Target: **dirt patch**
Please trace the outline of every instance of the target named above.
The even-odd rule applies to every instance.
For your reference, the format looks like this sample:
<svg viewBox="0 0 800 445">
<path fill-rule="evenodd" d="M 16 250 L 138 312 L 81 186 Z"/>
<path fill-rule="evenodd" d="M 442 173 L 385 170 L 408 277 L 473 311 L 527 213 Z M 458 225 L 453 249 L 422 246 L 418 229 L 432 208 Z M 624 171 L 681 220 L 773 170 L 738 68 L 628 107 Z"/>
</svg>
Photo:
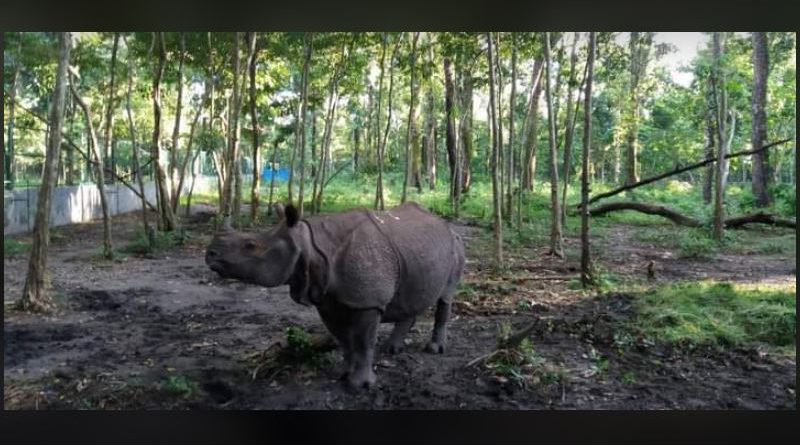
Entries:
<svg viewBox="0 0 800 445">
<path fill-rule="evenodd" d="M 447 352 L 439 356 L 421 352 L 433 325 L 432 312 L 420 318 L 410 334 L 406 351 L 396 355 L 377 354 L 378 385 L 373 391 L 353 396 L 344 392 L 339 377 L 341 357 L 333 352 L 329 366 L 318 369 L 291 367 L 268 373 L 255 373 L 254 356 L 285 339 L 287 327 L 296 325 L 315 335 L 327 333 L 315 311 L 292 303 L 286 287 L 269 289 L 221 279 L 203 264 L 203 250 L 211 230 L 207 219 L 190 224 L 188 243 L 152 258 L 132 256 L 110 263 L 94 260 L 102 229 L 98 223 L 60 228 L 54 241 L 48 266 L 61 311 L 45 317 L 7 310 L 4 315 L 5 407 L 9 409 L 491 409 L 729 409 L 796 409 L 795 386 L 796 360 L 749 350 L 675 350 L 634 340 L 620 341 L 621 328 L 633 314 L 629 295 L 587 296 L 568 287 L 577 265 L 547 257 L 542 249 L 524 249 L 508 258 L 514 279 L 492 270 L 478 246 L 482 228 L 457 225 L 470 247 L 465 285 L 472 292 L 462 295 L 454 309 Z M 468 362 L 495 349 L 501 324 L 519 329 L 533 322 L 537 325 L 530 337 L 537 354 L 566 373 L 564 382 L 523 388 L 511 381 L 502 381 L 481 366 L 465 367 Z M 639 250 L 613 250 L 613 246 L 637 245 L 620 231 L 605 248 L 600 259 L 606 268 L 623 267 L 633 253 L 644 258 L 660 254 L 640 245 Z M 22 259 L 5 259 L 5 299 L 18 296 L 26 264 Z M 696 270 L 733 276 L 727 265 L 701 265 L 676 259 L 670 269 L 688 280 Z M 135 236 L 139 215 L 131 214 L 115 218 L 115 242 L 122 244 Z M 387 339 L 391 325 L 379 329 L 379 342 Z M 739 262 L 739 272 L 755 265 Z"/>
</svg>

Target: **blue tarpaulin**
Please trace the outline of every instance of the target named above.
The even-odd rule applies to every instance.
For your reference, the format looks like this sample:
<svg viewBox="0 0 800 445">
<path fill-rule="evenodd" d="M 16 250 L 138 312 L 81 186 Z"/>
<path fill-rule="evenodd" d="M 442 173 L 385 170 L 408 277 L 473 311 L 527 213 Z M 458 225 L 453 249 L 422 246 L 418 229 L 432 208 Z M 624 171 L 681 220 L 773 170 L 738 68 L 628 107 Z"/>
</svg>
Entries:
<svg viewBox="0 0 800 445">
<path fill-rule="evenodd" d="M 276 170 L 269 167 L 264 167 L 262 175 L 262 179 L 265 181 L 271 181 L 274 173 L 275 177 L 275 180 L 279 182 L 288 181 L 289 174 L 288 169 L 280 168 Z"/>
</svg>

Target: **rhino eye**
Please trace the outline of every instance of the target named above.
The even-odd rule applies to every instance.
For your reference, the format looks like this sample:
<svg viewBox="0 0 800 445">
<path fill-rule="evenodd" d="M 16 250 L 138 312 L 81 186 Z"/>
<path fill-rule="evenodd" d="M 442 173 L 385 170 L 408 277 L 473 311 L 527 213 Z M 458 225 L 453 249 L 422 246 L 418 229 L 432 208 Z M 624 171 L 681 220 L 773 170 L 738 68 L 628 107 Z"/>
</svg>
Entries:
<svg viewBox="0 0 800 445">
<path fill-rule="evenodd" d="M 244 246 L 246 250 L 254 250 L 256 246 L 256 244 L 251 240 L 249 240 L 245 242 Z"/>
</svg>

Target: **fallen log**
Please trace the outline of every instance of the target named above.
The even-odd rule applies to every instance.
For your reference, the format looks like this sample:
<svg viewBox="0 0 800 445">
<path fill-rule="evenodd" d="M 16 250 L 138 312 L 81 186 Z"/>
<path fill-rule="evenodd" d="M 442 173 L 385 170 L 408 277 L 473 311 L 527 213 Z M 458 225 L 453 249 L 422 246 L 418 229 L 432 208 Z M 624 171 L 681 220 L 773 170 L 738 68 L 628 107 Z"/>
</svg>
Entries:
<svg viewBox="0 0 800 445">
<path fill-rule="evenodd" d="M 616 195 L 625 191 L 630 190 L 682 173 L 699 168 L 717 161 L 717 157 L 712 157 L 688 166 L 677 168 L 669 172 L 665 173 L 641 180 L 633 184 L 623 186 L 613 190 L 599 194 L 589 199 L 588 204 L 592 204 L 602 199 Z M 725 155 L 724 159 L 729 159 L 741 156 L 756 154 L 765 150 L 771 147 L 791 141 L 793 139 L 786 139 L 774 142 L 765 145 L 757 149 L 736 152 Z M 581 204 L 579 203 L 574 206 L 580 208 Z"/>
<path fill-rule="evenodd" d="M 701 227 L 704 225 L 702 221 L 682 214 L 668 207 L 637 202 L 616 202 L 597 206 L 589 211 L 590 216 L 601 216 L 614 211 L 627 210 L 637 211 L 642 213 L 660 216 L 667 218 L 679 225 L 690 227 Z M 728 218 L 724 220 L 724 227 L 730 229 L 741 229 L 744 225 L 757 223 L 789 228 L 796 229 L 796 220 L 787 218 L 782 218 L 775 215 L 762 212 L 757 213 Z"/>
</svg>

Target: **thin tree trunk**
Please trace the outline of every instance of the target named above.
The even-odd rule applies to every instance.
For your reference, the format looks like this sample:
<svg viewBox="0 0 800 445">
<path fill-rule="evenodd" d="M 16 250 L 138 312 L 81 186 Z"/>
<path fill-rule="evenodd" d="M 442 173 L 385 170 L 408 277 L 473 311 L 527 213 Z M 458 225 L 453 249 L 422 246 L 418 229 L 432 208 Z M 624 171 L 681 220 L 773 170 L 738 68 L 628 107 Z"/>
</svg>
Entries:
<svg viewBox="0 0 800 445">
<path fill-rule="evenodd" d="M 753 87 L 751 107 L 752 111 L 752 147 L 756 148 L 762 146 L 767 137 L 767 118 L 766 113 L 767 91 L 767 81 L 769 70 L 767 36 L 765 32 L 752 32 L 753 51 L 752 55 L 753 71 Z M 752 190 L 757 207 L 766 207 L 771 203 L 772 199 L 769 193 L 769 164 L 768 151 L 766 150 L 753 156 L 752 171 Z"/>
<path fill-rule="evenodd" d="M 258 122 L 256 107 L 256 78 L 257 56 L 257 33 L 252 31 L 249 35 L 249 74 L 250 112 L 251 123 L 253 130 L 253 141 L 252 145 L 253 161 L 253 175 L 251 187 L 251 209 L 250 220 L 254 226 L 258 221 L 259 198 L 261 161 L 259 139 L 260 128 Z"/>
<path fill-rule="evenodd" d="M 56 163 L 59 158 L 61 143 L 61 131 L 63 124 L 66 91 L 67 71 L 69 64 L 71 41 L 70 33 L 59 33 L 58 37 L 59 49 L 59 56 L 56 74 L 55 85 L 49 119 L 53 128 L 49 135 L 45 159 L 45 165 L 38 197 L 36 216 L 32 237 L 32 243 L 26 278 L 22 294 L 18 302 L 18 307 L 24 310 L 45 311 L 52 309 L 53 305 L 52 301 L 47 295 L 45 287 L 45 276 L 47 261 L 47 250 L 49 242 L 49 217 L 55 178 Z"/>
<path fill-rule="evenodd" d="M 407 198 L 407 191 L 410 178 L 413 174 L 412 167 L 412 145 L 416 145 L 414 142 L 416 130 L 415 126 L 416 88 L 416 73 L 415 69 L 416 55 L 416 47 L 420 32 L 413 33 L 410 57 L 410 93 L 411 97 L 410 100 L 408 120 L 407 125 L 405 158 L 406 156 L 406 166 L 401 198 L 401 203 L 405 203 Z"/>
<path fill-rule="evenodd" d="M 549 141 L 550 146 L 551 200 L 551 221 L 550 254 L 562 258 L 564 258 L 561 222 L 561 214 L 558 196 L 558 177 L 557 156 L 554 113 L 552 102 L 552 91 L 550 83 L 551 74 L 550 37 L 549 33 L 545 33 L 545 46 L 546 68 L 545 78 L 546 98 L 548 113 Z"/>
<path fill-rule="evenodd" d="M 171 231 L 175 229 L 175 220 L 170 203 L 167 185 L 167 178 L 161 160 L 161 116 L 162 112 L 161 105 L 161 81 L 163 76 L 166 59 L 165 48 L 163 33 L 156 33 L 155 42 L 158 49 L 158 63 L 154 74 L 152 95 L 154 111 L 154 122 L 152 142 L 152 161 L 156 176 L 156 185 L 158 200 L 159 220 L 159 229 L 165 231 Z"/>
<path fill-rule="evenodd" d="M 716 130 L 715 125 L 715 101 L 713 95 L 713 90 L 711 84 L 711 78 L 709 78 L 706 85 L 706 105 L 705 110 L 706 134 L 707 144 L 705 148 L 705 159 L 713 158 L 715 155 L 714 147 L 716 146 L 715 137 Z M 703 181 L 703 199 L 706 204 L 712 203 L 712 194 L 714 179 L 714 164 L 709 164 L 704 170 Z"/>
<path fill-rule="evenodd" d="M 576 32 L 573 39 L 570 60 L 570 64 L 569 79 L 567 83 L 567 97 L 566 101 L 567 117 L 566 128 L 564 136 L 564 143 L 563 178 L 564 182 L 561 205 L 561 221 L 562 227 L 566 227 L 566 199 L 569 186 L 571 164 L 572 150 L 576 120 L 577 111 L 580 100 L 580 91 L 583 81 L 585 81 L 586 71 L 584 71 L 584 78 L 580 85 L 578 85 L 578 97 L 576 97 L 574 107 L 572 103 L 573 93 L 573 86 L 577 81 L 576 75 L 577 55 L 576 49 L 580 34 Z"/>
<path fill-rule="evenodd" d="M 722 37 L 719 32 L 714 32 L 713 37 L 714 71 L 713 80 L 714 94 L 717 104 L 717 139 L 719 143 L 719 149 L 716 173 L 716 183 L 713 222 L 713 236 L 718 242 L 722 242 L 724 234 L 724 199 L 725 177 L 725 161 L 724 157 L 727 153 L 727 145 L 725 135 L 727 128 L 726 122 L 727 114 L 727 96 L 725 75 L 721 68 L 722 61 L 723 47 Z"/>
<path fill-rule="evenodd" d="M 495 71 L 496 67 L 494 57 L 495 58 L 492 37 L 492 33 L 487 33 L 488 49 L 488 59 L 490 90 L 490 98 L 492 137 L 492 147 L 491 166 L 493 198 L 493 213 L 495 248 L 495 259 L 498 264 L 502 264 L 503 258 L 502 215 L 502 190 L 499 183 L 498 172 L 501 167 L 499 160 L 499 154 L 500 148 L 498 132 L 498 121 L 495 92 Z"/>
<path fill-rule="evenodd" d="M 524 143 L 526 151 L 526 155 L 525 166 L 523 172 L 523 188 L 527 190 L 532 191 L 534 187 L 536 167 L 538 139 L 539 102 L 542 90 L 541 83 L 543 68 L 543 64 L 542 60 L 535 60 L 533 69 L 531 93 L 526 118 Z"/>
<path fill-rule="evenodd" d="M 455 200 L 457 187 L 456 178 L 456 171 L 457 167 L 456 158 L 456 151 L 457 149 L 455 116 L 454 103 L 455 88 L 453 80 L 452 67 L 449 57 L 444 59 L 445 85 L 445 103 L 446 125 L 446 147 L 448 155 L 448 161 L 450 169 L 450 191 L 451 203 L 455 206 Z"/>
<path fill-rule="evenodd" d="M 114 158 L 110 152 L 113 148 L 112 143 L 112 137 L 114 113 L 115 91 L 115 83 L 116 59 L 120 35 L 119 33 L 114 33 L 110 70 L 110 76 L 108 97 L 108 101 L 106 110 L 105 123 L 103 138 L 103 150 L 104 168 L 115 171 Z"/>
<path fill-rule="evenodd" d="M 11 101 L 9 105 L 9 112 L 7 130 L 7 144 L 4 162 L 5 174 L 4 180 L 9 181 L 8 189 L 13 189 L 16 175 L 16 159 L 14 143 L 15 115 L 18 88 L 21 69 L 21 54 L 23 33 L 18 33 L 18 42 L 16 56 L 14 61 L 15 67 L 11 85 Z"/>
<path fill-rule="evenodd" d="M 270 191 L 269 190 L 268 207 L 267 211 L 268 217 L 272 215 L 274 200 L 273 202 L 275 183 L 275 178 L 276 174 L 275 167 L 279 142 L 277 138 L 273 143 L 273 149 L 270 168 L 271 168 Z"/>
<path fill-rule="evenodd" d="M 589 179 L 589 160 L 591 156 L 592 94 L 593 71 L 596 42 L 595 32 L 589 32 L 589 45 L 587 63 L 587 76 L 584 103 L 584 128 L 582 158 L 581 187 L 581 281 L 584 288 L 594 284 L 594 277 L 592 271 L 589 234 L 589 221 L 588 198 L 590 192 Z"/>
<path fill-rule="evenodd" d="M 514 172 L 514 155 L 515 145 L 514 147 L 515 137 L 514 126 L 515 120 L 516 98 L 517 61 L 516 33 L 512 33 L 512 50 L 511 87 L 509 111 L 509 140 L 508 172 L 509 184 L 507 188 L 506 201 L 506 207 L 505 214 L 509 225 L 513 219 L 513 207 L 512 203 Z"/>
<path fill-rule="evenodd" d="M 97 145 L 97 139 L 90 111 L 88 107 L 77 91 L 72 78 L 69 83 L 70 89 L 74 99 L 83 111 L 90 140 L 91 153 L 95 156 L 95 168 L 96 182 L 100 197 L 103 219 L 103 255 L 105 259 L 113 259 L 113 250 L 111 240 L 111 217 L 105 188 L 104 163 L 101 153 Z"/>
<path fill-rule="evenodd" d="M 374 206 L 375 209 L 383 209 L 382 171 L 383 167 L 382 162 L 382 144 L 380 135 L 382 106 L 383 86 L 385 71 L 385 59 L 388 36 L 384 32 L 381 42 L 381 54 L 380 69 L 379 84 L 377 104 L 377 111 L 375 131 L 376 145 L 376 158 L 378 169 L 378 177 L 376 185 L 376 194 Z"/>
<path fill-rule="evenodd" d="M 177 212 L 179 198 L 178 181 L 179 183 L 178 172 L 179 163 L 178 159 L 180 136 L 180 127 L 182 115 L 183 89 L 183 77 L 185 53 L 185 33 L 180 33 L 180 44 L 179 63 L 177 79 L 177 84 L 178 88 L 174 126 L 172 136 L 172 143 L 170 149 L 170 160 L 169 164 L 170 174 L 171 196 L 171 204 L 173 212 Z"/>
<path fill-rule="evenodd" d="M 313 33 L 306 33 L 306 38 L 304 54 L 304 61 L 301 85 L 301 105 L 299 114 L 301 119 L 298 121 L 300 138 L 297 142 L 300 152 L 300 174 L 298 199 L 299 217 L 302 218 L 304 214 L 305 169 L 306 141 L 307 96 L 310 64 L 312 53 L 313 37 Z M 312 197 L 312 206 L 313 204 L 313 195 Z"/>
<path fill-rule="evenodd" d="M 386 145 L 391 124 L 394 80 L 394 70 L 396 55 L 401 38 L 399 35 L 396 41 L 390 58 L 389 75 L 389 84 L 388 97 L 389 95 L 387 114 L 387 121 L 380 145 L 379 150 L 379 156 L 378 161 L 379 165 L 377 191 L 376 204 L 380 210 L 384 210 L 385 206 L 383 188 L 383 177 L 384 161 Z"/>
<path fill-rule="evenodd" d="M 234 202 L 236 185 L 235 187 L 238 152 L 238 141 L 236 132 L 239 108 L 238 104 L 240 61 L 239 47 L 240 33 L 236 32 L 234 38 L 234 44 L 232 49 L 233 69 L 233 89 L 228 112 L 230 115 L 227 131 L 227 149 L 224 158 L 226 172 L 223 185 L 224 189 L 223 194 L 222 213 L 224 225 L 230 225 L 232 214 L 238 224 L 239 215 L 236 212 L 235 204 Z"/>
</svg>

